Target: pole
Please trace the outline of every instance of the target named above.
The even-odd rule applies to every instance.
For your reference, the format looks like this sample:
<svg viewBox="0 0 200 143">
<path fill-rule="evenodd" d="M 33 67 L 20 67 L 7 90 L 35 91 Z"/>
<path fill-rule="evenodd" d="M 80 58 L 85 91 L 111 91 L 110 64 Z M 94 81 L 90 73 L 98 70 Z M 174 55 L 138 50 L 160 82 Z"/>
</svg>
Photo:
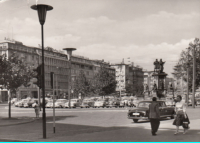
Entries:
<svg viewBox="0 0 200 143">
<path fill-rule="evenodd" d="M 59 75 L 56 75 L 56 94 L 59 98 L 61 96 L 58 96 L 58 83 L 57 76 Z"/>
<path fill-rule="evenodd" d="M 37 87 L 38 95 L 38 101 L 40 109 L 41 112 L 41 99 L 40 94 L 41 96 L 40 91 L 40 89 L 41 88 Z"/>
<path fill-rule="evenodd" d="M 54 80 L 54 73 L 53 76 L 53 130 L 55 134 L 55 93 Z"/>
<path fill-rule="evenodd" d="M 46 136 L 46 120 L 45 105 L 45 73 L 44 69 L 45 71 L 44 66 L 44 46 L 43 31 L 43 26 L 41 23 L 41 28 L 42 36 L 41 34 L 42 38 L 42 80 L 43 78 L 42 83 L 42 89 L 43 103 L 42 101 L 43 105 L 42 103 L 43 107 L 43 137 L 45 140 Z"/>
<path fill-rule="evenodd" d="M 187 107 L 188 105 L 189 91 L 189 47 L 188 49 L 188 53 L 187 58 L 188 56 L 187 61 L 187 91 L 186 98 L 185 96 Z"/>
<path fill-rule="evenodd" d="M 11 118 L 11 101 L 10 90 L 8 90 L 8 96 L 9 108 L 9 118 Z"/>
<path fill-rule="evenodd" d="M 195 89 L 196 75 L 196 58 L 195 51 L 195 47 L 193 47 L 193 90 L 192 103 L 192 107 L 195 108 L 195 103 L 194 105 L 195 101 Z"/>
<path fill-rule="evenodd" d="M 69 65 L 69 71 L 68 84 L 69 82 L 68 87 L 69 87 L 68 90 L 68 96 L 69 104 L 69 108 L 71 108 L 71 56 L 70 54 Z"/>
</svg>

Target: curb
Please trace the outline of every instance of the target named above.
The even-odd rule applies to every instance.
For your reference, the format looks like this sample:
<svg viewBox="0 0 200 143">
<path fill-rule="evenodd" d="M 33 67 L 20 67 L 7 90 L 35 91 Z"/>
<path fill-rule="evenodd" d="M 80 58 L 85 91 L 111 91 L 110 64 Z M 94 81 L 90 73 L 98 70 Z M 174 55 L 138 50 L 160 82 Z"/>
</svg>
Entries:
<svg viewBox="0 0 200 143">
<path fill-rule="evenodd" d="M 37 119 L 33 119 L 31 120 L 22 122 L 10 124 L 0 125 L 0 127 L 3 126 L 10 126 L 17 125 L 24 124 L 32 122 L 33 122 Z"/>
<path fill-rule="evenodd" d="M 27 140 L 20 140 L 14 139 L 4 138 L 0 138 L 0 142 L 1 141 L 5 142 L 3 141 L 11 142 L 33 142 L 35 141 Z"/>
</svg>

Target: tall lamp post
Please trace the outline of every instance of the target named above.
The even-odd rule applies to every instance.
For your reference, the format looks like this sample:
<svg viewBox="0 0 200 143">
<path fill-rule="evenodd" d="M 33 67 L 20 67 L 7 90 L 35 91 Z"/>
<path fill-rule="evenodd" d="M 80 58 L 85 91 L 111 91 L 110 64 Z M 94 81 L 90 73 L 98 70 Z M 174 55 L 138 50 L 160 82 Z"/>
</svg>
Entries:
<svg viewBox="0 0 200 143">
<path fill-rule="evenodd" d="M 196 55 L 195 51 L 196 53 L 196 48 L 199 47 L 199 39 L 197 38 L 195 38 L 194 43 L 195 44 L 191 43 L 193 42 L 189 43 L 190 48 L 192 48 L 193 54 L 192 53 L 193 57 L 193 85 L 192 83 L 193 87 L 193 91 L 192 102 L 192 107 L 195 108 L 195 89 L 196 83 L 195 85 L 196 79 Z"/>
<path fill-rule="evenodd" d="M 49 11 L 53 9 L 53 7 L 48 5 L 40 4 L 38 5 L 33 5 L 30 7 L 34 10 L 37 10 L 40 24 L 41 24 L 41 30 L 42 46 L 42 93 L 43 99 L 42 104 L 43 102 L 42 106 L 43 104 L 43 115 L 42 113 L 43 117 L 43 138 L 46 138 L 46 120 L 45 105 L 45 78 L 44 63 L 44 47 L 43 32 L 43 26 L 45 22 L 46 16 L 47 11 Z"/>
<path fill-rule="evenodd" d="M 66 50 L 67 52 L 69 63 L 69 71 L 68 84 L 68 96 L 69 104 L 69 108 L 71 108 L 71 88 L 72 90 L 71 85 L 71 61 L 72 51 L 76 50 L 76 48 L 65 48 L 62 50 Z"/>
</svg>

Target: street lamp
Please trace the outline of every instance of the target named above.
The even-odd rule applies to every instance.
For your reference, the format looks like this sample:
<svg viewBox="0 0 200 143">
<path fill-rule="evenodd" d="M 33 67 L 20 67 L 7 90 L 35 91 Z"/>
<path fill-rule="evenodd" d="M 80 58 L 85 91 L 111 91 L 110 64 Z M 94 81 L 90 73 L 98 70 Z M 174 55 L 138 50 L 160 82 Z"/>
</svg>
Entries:
<svg viewBox="0 0 200 143">
<path fill-rule="evenodd" d="M 44 63 L 44 49 L 43 34 L 43 26 L 45 22 L 46 16 L 47 11 L 49 11 L 53 9 L 53 7 L 48 5 L 40 4 L 38 5 L 33 5 L 30 7 L 34 10 L 37 10 L 38 12 L 39 21 L 41 25 L 41 30 L 42 36 L 41 34 L 42 42 L 42 93 L 43 99 L 42 104 L 43 102 L 42 106 L 43 104 L 43 138 L 46 138 L 46 120 L 45 105 L 45 78 Z"/>
<path fill-rule="evenodd" d="M 196 53 L 196 48 L 199 47 L 199 39 L 197 38 L 195 38 L 194 43 L 194 45 L 191 41 L 189 44 L 190 48 L 194 49 L 192 50 L 193 52 L 192 56 L 193 54 L 193 85 L 192 83 L 193 87 L 193 93 L 192 100 L 193 98 L 192 103 L 192 107 L 195 108 L 195 89 L 196 75 L 196 55 L 195 51 Z"/>
<path fill-rule="evenodd" d="M 69 63 L 69 70 L 68 83 L 68 96 L 69 104 L 69 108 L 71 108 L 71 102 L 70 104 L 71 100 L 70 98 L 72 97 L 70 97 L 71 93 L 71 61 L 72 51 L 76 50 L 76 48 L 65 48 L 62 50 L 66 50 L 67 52 Z"/>
</svg>

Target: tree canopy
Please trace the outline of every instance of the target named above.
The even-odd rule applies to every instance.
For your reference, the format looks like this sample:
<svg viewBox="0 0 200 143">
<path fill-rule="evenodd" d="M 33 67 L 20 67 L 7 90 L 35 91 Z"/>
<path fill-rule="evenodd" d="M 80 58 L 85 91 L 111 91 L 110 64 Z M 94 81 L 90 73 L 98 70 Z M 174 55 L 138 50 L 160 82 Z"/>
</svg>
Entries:
<svg viewBox="0 0 200 143">
<path fill-rule="evenodd" d="M 31 69 L 31 67 L 26 65 L 23 61 L 22 63 L 22 59 L 20 59 L 14 54 L 12 54 L 8 59 L 5 54 L 0 56 L 0 84 L 2 87 L 3 88 L 10 90 L 11 93 L 16 93 L 17 89 L 22 85 L 27 86 L 31 78 L 33 77 L 34 73 Z"/>
<path fill-rule="evenodd" d="M 183 78 L 184 81 L 189 83 L 189 91 L 190 90 L 192 89 L 193 71 L 193 57 L 195 56 L 196 60 L 196 87 L 197 89 L 200 85 L 200 53 L 200 49 L 198 40 L 197 38 L 194 40 L 198 41 L 193 43 L 188 44 L 191 46 L 185 50 L 182 51 L 180 55 L 180 57 L 178 61 L 174 67 L 173 70 L 175 71 L 172 74 L 177 78 Z M 187 67 L 189 70 L 189 82 L 187 80 Z M 195 55 L 193 55 L 194 53 Z"/>
</svg>

